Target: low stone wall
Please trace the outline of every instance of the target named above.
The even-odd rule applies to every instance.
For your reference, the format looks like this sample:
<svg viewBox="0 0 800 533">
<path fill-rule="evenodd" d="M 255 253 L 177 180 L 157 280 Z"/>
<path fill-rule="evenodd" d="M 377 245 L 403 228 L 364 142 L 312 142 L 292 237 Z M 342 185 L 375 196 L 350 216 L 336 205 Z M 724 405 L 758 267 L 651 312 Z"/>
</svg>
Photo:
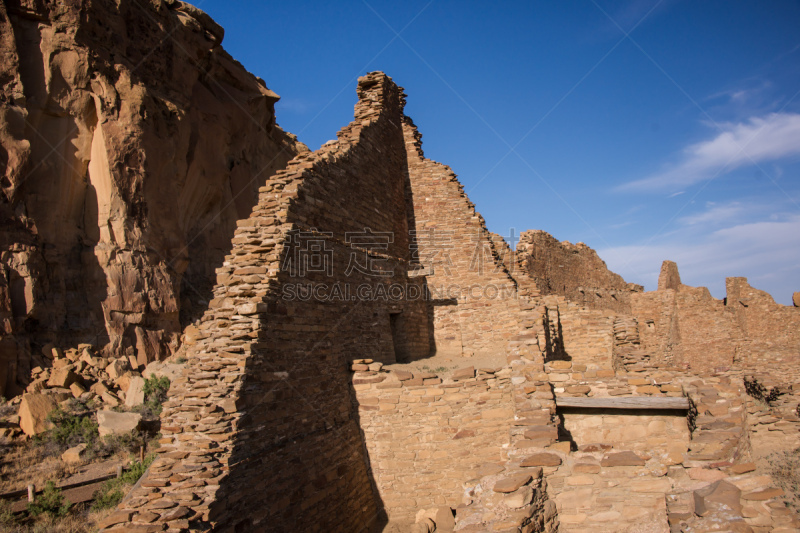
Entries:
<svg viewBox="0 0 800 533">
<path fill-rule="evenodd" d="M 613 442 L 615 446 L 656 457 L 662 458 L 662 464 L 674 464 L 682 462 L 689 446 L 690 432 L 686 417 L 673 414 L 661 414 L 657 411 L 641 411 L 631 415 L 629 411 L 623 411 L 608 409 L 595 409 L 590 412 L 586 410 L 565 410 L 561 411 L 562 426 L 579 449 L 595 443 L 608 443 Z"/>
<path fill-rule="evenodd" d="M 358 371 L 353 376 L 353 385 L 360 423 L 377 491 L 390 520 L 413 520 L 417 510 L 437 506 L 457 507 L 462 501 L 465 482 L 476 477 L 479 469 L 487 463 L 498 462 L 504 458 L 514 415 L 510 370 L 500 370 L 495 373 L 479 372 L 477 376 L 472 368 L 459 371 L 462 378 L 444 382 L 434 374 L 428 373 Z"/>
</svg>

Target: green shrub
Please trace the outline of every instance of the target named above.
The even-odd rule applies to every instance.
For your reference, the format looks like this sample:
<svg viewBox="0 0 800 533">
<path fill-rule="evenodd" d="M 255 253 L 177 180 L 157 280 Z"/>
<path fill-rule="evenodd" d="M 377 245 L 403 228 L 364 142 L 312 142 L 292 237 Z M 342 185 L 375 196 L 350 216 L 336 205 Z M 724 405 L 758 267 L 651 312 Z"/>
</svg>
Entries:
<svg viewBox="0 0 800 533">
<path fill-rule="evenodd" d="M 47 514 L 56 517 L 66 516 L 72 504 L 65 499 L 60 489 L 56 487 L 54 481 L 48 481 L 42 494 L 37 495 L 34 502 L 28 504 L 28 512 L 33 516 L 38 516 L 43 514 Z"/>
<path fill-rule="evenodd" d="M 141 477 L 157 456 L 154 454 L 149 454 L 143 462 L 138 461 L 134 461 L 128 470 L 124 472 L 121 477 L 109 480 L 95 493 L 92 509 L 96 511 L 116 507 L 124 496 L 123 487 L 135 484 Z"/>
<path fill-rule="evenodd" d="M 94 500 L 91 507 L 92 511 L 97 511 L 116 507 L 120 502 L 124 495 L 117 480 L 115 478 L 114 480 L 110 480 L 103 484 L 100 489 L 93 494 Z"/>
<path fill-rule="evenodd" d="M 144 405 L 146 409 L 156 416 L 160 415 L 163 403 L 167 398 L 167 393 L 170 387 L 170 380 L 165 376 L 152 376 L 146 380 L 143 389 L 145 401 Z"/>
<path fill-rule="evenodd" d="M 59 407 L 49 413 L 46 419 L 54 424 L 54 428 L 48 432 L 46 438 L 51 441 L 63 447 L 74 446 L 78 444 L 85 443 L 91 446 L 99 437 L 98 426 L 90 416 L 78 416 L 67 413 Z"/>
<path fill-rule="evenodd" d="M 14 515 L 11 509 L 11 504 L 6 500 L 0 500 L 0 526 L 3 526 L 7 528 L 11 528 L 16 522 Z"/>
</svg>

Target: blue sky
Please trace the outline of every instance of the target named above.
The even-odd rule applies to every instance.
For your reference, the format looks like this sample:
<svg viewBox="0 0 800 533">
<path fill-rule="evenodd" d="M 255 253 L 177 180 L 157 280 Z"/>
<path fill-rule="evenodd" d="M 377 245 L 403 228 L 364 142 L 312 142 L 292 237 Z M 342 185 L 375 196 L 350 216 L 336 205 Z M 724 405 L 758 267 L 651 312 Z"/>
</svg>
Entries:
<svg viewBox="0 0 800 533">
<path fill-rule="evenodd" d="M 776 0 L 770 2 L 646 0 L 574 0 L 543 2 L 397 1 L 287 2 L 200 0 L 195 2 L 226 29 L 223 47 L 283 98 L 276 106 L 278 123 L 315 150 L 352 119 L 357 76 L 381 69 L 407 90 L 407 111 L 421 130 L 426 156 L 451 166 L 492 230 L 507 237 L 527 229 L 543 229 L 562 241 L 583 242 L 596 249 L 612 270 L 652 291 L 663 259 L 677 261 L 684 284 L 707 286 L 717 298 L 725 297 L 724 276 L 747 276 L 752 286 L 769 292 L 786 305 L 800 285 L 800 2 Z"/>
</svg>

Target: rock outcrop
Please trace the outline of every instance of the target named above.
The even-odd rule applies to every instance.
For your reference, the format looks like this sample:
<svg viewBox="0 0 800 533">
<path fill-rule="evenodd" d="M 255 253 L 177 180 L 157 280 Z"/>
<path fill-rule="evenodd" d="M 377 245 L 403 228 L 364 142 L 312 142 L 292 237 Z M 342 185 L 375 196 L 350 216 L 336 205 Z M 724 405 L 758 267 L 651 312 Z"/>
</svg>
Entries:
<svg viewBox="0 0 800 533">
<path fill-rule="evenodd" d="M 17 394 L 29 373 L 27 353 L 49 340 L 68 347 L 84 341 L 105 348 L 107 354 L 135 354 L 142 362 L 159 359 L 177 349 L 181 327 L 200 316 L 210 298 L 214 272 L 229 249 L 236 221 L 247 216 L 257 199 L 258 187 L 305 147 L 276 125 L 273 106 L 279 97 L 220 48 L 224 31 L 200 10 L 178 0 L 49 2 L 38 0 L 10 0 L 0 4 L 0 73 L 4 85 L 0 94 L 0 220 L 0 367 L 0 394 Z"/>
</svg>

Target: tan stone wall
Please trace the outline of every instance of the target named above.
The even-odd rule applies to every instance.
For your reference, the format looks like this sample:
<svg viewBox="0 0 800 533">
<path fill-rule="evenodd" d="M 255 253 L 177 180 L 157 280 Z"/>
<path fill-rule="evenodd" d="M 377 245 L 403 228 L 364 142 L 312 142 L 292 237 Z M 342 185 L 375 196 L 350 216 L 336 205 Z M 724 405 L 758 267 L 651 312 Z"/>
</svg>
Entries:
<svg viewBox="0 0 800 533">
<path fill-rule="evenodd" d="M 620 410 L 608 410 L 596 409 L 589 413 L 576 410 L 565 410 L 561 413 L 564 427 L 578 447 L 594 443 L 613 443 L 614 447 L 630 450 L 653 456 L 664 456 L 675 454 L 682 459 L 689 447 L 690 433 L 686 416 L 664 415 L 656 412 L 629 414 L 620 414 Z"/>
<path fill-rule="evenodd" d="M 542 295 L 558 295 L 592 309 L 611 310 L 622 313 L 630 313 L 630 297 L 632 293 L 642 291 L 642 286 L 626 283 L 622 277 L 610 271 L 594 250 L 582 243 L 573 244 L 566 241 L 560 242 L 542 230 L 529 230 L 522 233 L 515 253 L 516 269 L 514 275 L 518 278 L 529 278 Z"/>
<path fill-rule="evenodd" d="M 194 336 L 197 342 L 187 350 L 187 372 L 173 386 L 162 417 L 162 449 L 140 492 L 125 504 L 134 523 L 147 520 L 145 512 L 157 509 L 136 499 L 155 489 L 162 502 L 180 503 L 186 510 L 180 520 L 194 519 L 192 527 L 270 528 L 291 531 L 356 531 L 376 523 L 382 511 L 373 492 L 349 383 L 348 361 L 357 356 L 393 361 L 398 350 L 416 358 L 428 353 L 427 308 L 421 300 L 391 299 L 392 285 L 424 287 L 424 278 L 408 279 L 408 250 L 401 238 L 383 248 L 348 241 L 348 232 L 362 232 L 367 224 L 374 232 L 404 233 L 408 219 L 403 209 L 376 215 L 374 201 L 405 205 L 406 153 L 400 126 L 403 102 L 401 91 L 382 73 L 374 73 L 360 79 L 356 121 L 339 133 L 339 142 L 297 159 L 260 189 L 259 203 L 249 218 L 239 222 L 231 253 L 219 271 L 215 295 Z M 349 270 L 354 255 L 364 265 L 372 265 L 368 271 Z M 333 299 L 330 292 L 336 283 L 352 286 Z M 322 209 L 319 199 L 327 196 L 331 209 Z M 393 313 L 403 316 L 402 325 L 392 319 Z M 367 294 L 355 292 L 365 286 Z"/>
<path fill-rule="evenodd" d="M 411 193 L 409 201 L 413 206 L 413 221 L 415 258 L 428 272 L 427 280 L 429 289 L 433 295 L 432 311 L 435 349 L 437 353 L 460 354 L 503 352 L 507 341 L 519 331 L 519 306 L 515 281 L 508 273 L 483 219 L 465 193 L 456 176 L 449 167 L 424 158 L 419 134 L 410 119 L 406 117 L 403 127 L 408 156 L 408 167 Z"/>
<path fill-rule="evenodd" d="M 399 381 L 394 374 L 379 374 L 384 380 L 376 384 L 374 378 L 360 378 L 358 373 L 353 376 L 358 411 L 373 476 L 381 499 L 391 520 L 412 519 L 419 509 L 445 505 L 455 508 L 462 502 L 465 482 L 475 478 L 477 469 L 486 463 L 499 462 L 504 456 L 514 421 L 513 396 L 508 376 L 501 378 L 485 375 L 457 382 L 436 383 L 439 379 L 433 376 L 426 378 L 431 384 L 412 385 L 415 381 Z"/>
<path fill-rule="evenodd" d="M 614 312 L 590 309 L 567 300 L 562 297 L 546 296 L 541 301 L 545 305 L 548 328 L 547 352 L 545 356 L 545 361 L 566 360 L 590 370 L 612 369 L 615 342 L 613 325 L 615 318 Z"/>
</svg>

